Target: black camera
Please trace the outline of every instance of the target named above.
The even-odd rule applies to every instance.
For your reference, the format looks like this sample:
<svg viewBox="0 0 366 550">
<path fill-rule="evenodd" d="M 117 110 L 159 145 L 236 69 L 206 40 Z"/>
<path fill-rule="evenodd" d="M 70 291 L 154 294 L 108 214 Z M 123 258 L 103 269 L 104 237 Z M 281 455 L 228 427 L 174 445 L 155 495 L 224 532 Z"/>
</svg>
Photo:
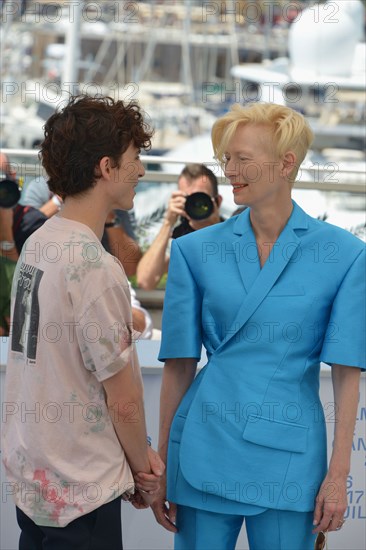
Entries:
<svg viewBox="0 0 366 550">
<path fill-rule="evenodd" d="M 213 200 L 211 196 L 203 192 L 197 192 L 193 193 L 187 197 L 185 205 L 185 210 L 189 217 L 194 220 L 200 220 L 208 218 L 213 212 L 214 208 Z"/>
<path fill-rule="evenodd" d="M 8 177 L 4 173 L 0 173 L 0 207 L 5 208 L 12 208 L 18 203 L 21 194 L 18 183 L 17 181 Z"/>
</svg>

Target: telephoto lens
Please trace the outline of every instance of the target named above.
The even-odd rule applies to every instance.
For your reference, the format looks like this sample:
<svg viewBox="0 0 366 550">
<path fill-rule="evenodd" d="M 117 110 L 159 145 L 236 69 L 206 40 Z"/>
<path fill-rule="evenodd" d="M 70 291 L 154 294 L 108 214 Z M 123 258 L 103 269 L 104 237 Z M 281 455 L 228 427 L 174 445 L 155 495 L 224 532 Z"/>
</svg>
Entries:
<svg viewBox="0 0 366 550">
<path fill-rule="evenodd" d="M 212 199 L 209 195 L 203 192 L 197 192 L 193 193 L 187 197 L 185 205 L 185 210 L 188 215 L 191 219 L 198 220 L 206 219 L 213 213 L 214 207 Z"/>
<path fill-rule="evenodd" d="M 13 208 L 18 202 L 20 198 L 20 192 L 18 184 L 15 180 L 7 178 L 3 178 L 0 174 L 0 207 L 5 208 Z"/>
</svg>

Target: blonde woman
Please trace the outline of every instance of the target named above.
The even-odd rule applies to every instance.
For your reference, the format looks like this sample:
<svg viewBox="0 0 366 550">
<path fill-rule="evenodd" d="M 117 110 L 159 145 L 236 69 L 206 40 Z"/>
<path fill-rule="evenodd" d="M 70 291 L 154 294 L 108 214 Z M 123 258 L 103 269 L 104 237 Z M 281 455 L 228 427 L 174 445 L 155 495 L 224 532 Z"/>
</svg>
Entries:
<svg viewBox="0 0 366 550">
<path fill-rule="evenodd" d="M 168 462 L 167 489 L 153 506 L 158 522 L 175 533 L 175 549 L 233 549 L 244 520 L 251 550 L 312 550 L 317 532 L 341 529 L 347 503 L 346 490 L 358 393 L 360 369 L 364 367 L 364 272 L 365 250 L 362 242 L 344 230 L 310 217 L 292 200 L 291 193 L 298 170 L 312 141 L 312 132 L 303 116 L 289 108 L 273 104 L 253 104 L 248 107 L 235 106 L 214 124 L 212 138 L 214 150 L 230 182 L 236 204 L 248 206 L 244 212 L 222 223 L 181 238 L 173 243 L 165 301 L 160 359 L 165 361 L 161 400 L 160 456 Z M 319 373 L 321 360 L 332 367 L 336 416 L 333 452 L 327 465 L 325 421 L 319 396 Z M 195 376 L 202 345 L 207 349 L 208 361 L 204 368 Z"/>
</svg>

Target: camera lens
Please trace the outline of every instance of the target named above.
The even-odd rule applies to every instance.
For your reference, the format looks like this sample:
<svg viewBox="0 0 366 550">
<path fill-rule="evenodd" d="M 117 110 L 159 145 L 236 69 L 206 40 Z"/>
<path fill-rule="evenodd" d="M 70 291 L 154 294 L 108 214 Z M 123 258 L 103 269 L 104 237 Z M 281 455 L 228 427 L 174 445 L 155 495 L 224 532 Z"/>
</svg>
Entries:
<svg viewBox="0 0 366 550">
<path fill-rule="evenodd" d="M 198 220 L 206 219 L 213 213 L 214 207 L 212 199 L 209 195 L 203 192 L 197 192 L 188 196 L 186 200 L 185 206 L 185 210 L 188 215 L 191 219 Z"/>
<path fill-rule="evenodd" d="M 20 198 L 20 191 L 17 182 L 13 180 L 9 179 L 4 179 L 0 181 L 0 207 L 5 208 L 13 208 L 18 202 Z"/>
</svg>

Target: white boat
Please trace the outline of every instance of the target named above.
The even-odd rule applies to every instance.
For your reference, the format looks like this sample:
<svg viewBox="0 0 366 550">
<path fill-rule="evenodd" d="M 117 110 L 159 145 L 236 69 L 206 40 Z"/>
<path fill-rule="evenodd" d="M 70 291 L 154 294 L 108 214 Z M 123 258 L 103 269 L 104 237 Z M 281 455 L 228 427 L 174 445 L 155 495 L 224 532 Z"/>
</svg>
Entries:
<svg viewBox="0 0 366 550">
<path fill-rule="evenodd" d="M 366 138 L 365 122 L 366 62 L 366 50 L 363 27 L 365 12 L 362 2 L 358 0 L 341 1 L 335 2 L 333 0 L 305 9 L 298 20 L 293 23 L 289 31 L 288 44 L 289 57 L 283 57 L 257 64 L 248 64 L 232 66 L 231 75 L 240 82 L 241 95 L 244 101 L 258 100 L 284 104 L 308 114 L 310 123 L 315 134 L 314 148 L 320 150 L 325 147 L 343 147 L 361 150 L 365 150 Z"/>
</svg>

